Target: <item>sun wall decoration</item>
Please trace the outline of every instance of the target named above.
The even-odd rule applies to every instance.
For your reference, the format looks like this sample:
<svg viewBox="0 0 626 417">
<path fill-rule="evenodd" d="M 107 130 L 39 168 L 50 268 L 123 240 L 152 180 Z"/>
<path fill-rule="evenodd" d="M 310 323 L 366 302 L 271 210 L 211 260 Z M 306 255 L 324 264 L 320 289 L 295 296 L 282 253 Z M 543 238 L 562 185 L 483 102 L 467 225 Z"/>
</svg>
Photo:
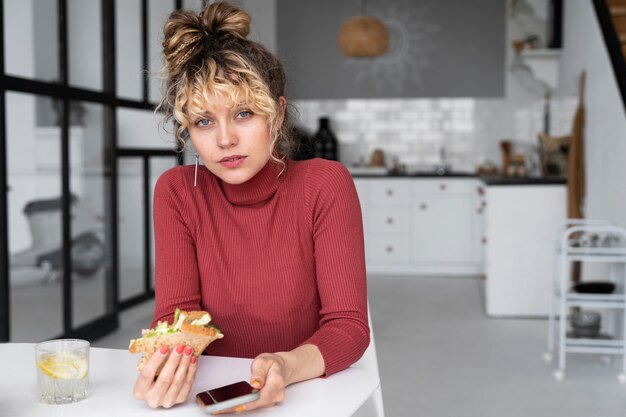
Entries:
<svg viewBox="0 0 626 417">
<path fill-rule="evenodd" d="M 421 86 L 423 82 L 420 72 L 431 65 L 430 55 L 437 45 L 433 42 L 433 35 L 441 29 L 429 21 L 429 5 L 418 5 L 409 0 L 378 0 L 368 2 L 367 14 L 375 18 L 384 24 L 388 32 L 389 42 L 387 50 L 381 55 L 370 57 L 345 57 L 344 65 L 353 73 L 356 84 L 374 86 L 378 92 L 389 90 L 399 92 L 406 87 L 408 83 Z"/>
</svg>

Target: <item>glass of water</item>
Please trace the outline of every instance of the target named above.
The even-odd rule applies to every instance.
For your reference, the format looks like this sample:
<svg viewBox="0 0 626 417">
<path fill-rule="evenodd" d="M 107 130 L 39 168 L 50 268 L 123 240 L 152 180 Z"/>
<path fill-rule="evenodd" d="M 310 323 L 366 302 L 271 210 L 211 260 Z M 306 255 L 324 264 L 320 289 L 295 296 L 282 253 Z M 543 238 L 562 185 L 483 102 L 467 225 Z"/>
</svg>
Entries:
<svg viewBox="0 0 626 417">
<path fill-rule="evenodd" d="M 88 397 L 89 381 L 89 349 L 90 345 L 88 341 L 76 339 L 60 339 L 40 343 L 35 346 L 37 377 L 37 397 L 40 402 L 50 404 L 64 404 L 78 402 Z"/>
</svg>

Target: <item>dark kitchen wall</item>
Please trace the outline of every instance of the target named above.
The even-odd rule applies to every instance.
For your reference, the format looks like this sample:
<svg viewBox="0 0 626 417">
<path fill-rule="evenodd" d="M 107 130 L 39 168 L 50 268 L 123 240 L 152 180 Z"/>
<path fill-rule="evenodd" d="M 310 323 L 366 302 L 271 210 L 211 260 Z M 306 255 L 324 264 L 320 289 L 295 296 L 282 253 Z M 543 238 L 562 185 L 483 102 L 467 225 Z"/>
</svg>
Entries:
<svg viewBox="0 0 626 417">
<path fill-rule="evenodd" d="M 361 2 L 357 0 L 277 0 L 277 51 L 285 64 L 289 78 L 288 96 L 297 99 L 309 99 L 455 97 L 504 97 L 506 3 L 502 0 L 373 0 L 367 1 L 367 13 L 381 19 L 391 31 L 391 46 L 388 54 L 376 58 L 358 59 L 345 57 L 339 49 L 337 39 L 343 21 L 361 13 Z"/>
</svg>

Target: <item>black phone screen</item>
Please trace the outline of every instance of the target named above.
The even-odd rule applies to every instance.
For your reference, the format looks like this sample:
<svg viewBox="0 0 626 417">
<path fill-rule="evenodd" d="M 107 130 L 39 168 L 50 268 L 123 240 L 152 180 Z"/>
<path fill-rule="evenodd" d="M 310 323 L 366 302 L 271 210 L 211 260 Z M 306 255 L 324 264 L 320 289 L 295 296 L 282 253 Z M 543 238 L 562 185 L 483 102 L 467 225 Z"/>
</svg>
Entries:
<svg viewBox="0 0 626 417">
<path fill-rule="evenodd" d="M 209 405 L 225 401 L 234 398 L 243 396 L 257 391 L 248 383 L 243 381 L 199 393 L 197 396 L 205 405 Z"/>
</svg>

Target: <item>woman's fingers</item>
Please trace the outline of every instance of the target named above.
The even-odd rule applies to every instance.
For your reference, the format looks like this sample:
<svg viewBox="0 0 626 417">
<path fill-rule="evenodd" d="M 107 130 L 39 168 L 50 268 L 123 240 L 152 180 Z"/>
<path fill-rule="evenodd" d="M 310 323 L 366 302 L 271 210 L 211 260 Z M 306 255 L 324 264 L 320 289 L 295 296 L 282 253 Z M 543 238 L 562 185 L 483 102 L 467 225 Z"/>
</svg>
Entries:
<svg viewBox="0 0 626 417">
<path fill-rule="evenodd" d="M 188 361 L 188 368 L 185 377 L 184 383 L 178 394 L 176 399 L 176 403 L 181 403 L 186 401 L 189 395 L 192 386 L 195 379 L 195 375 L 197 370 L 197 357 L 193 356 L 193 349 L 189 348 L 191 351 L 189 355 L 187 355 L 187 351 L 184 352 L 186 356 L 189 356 L 189 359 L 183 357 L 183 361 Z"/>
<path fill-rule="evenodd" d="M 160 359 L 151 359 L 146 363 L 145 370 L 139 377 L 135 387 L 135 397 L 143 400 L 152 408 L 162 407 L 169 408 L 179 403 L 186 401 L 195 377 L 197 357 L 191 364 L 192 359 L 193 349 L 189 346 L 179 345 L 169 354 L 169 358 L 165 361 L 165 357 L 167 356 L 166 349 L 161 349 L 158 353 L 152 356 L 162 355 Z M 165 362 L 156 380 L 154 376 L 159 366 Z"/>
<path fill-rule="evenodd" d="M 178 345 L 172 352 L 169 358 L 163 367 L 152 388 L 146 400 L 151 407 L 155 408 L 161 406 L 168 408 L 174 405 L 174 400 L 178 394 L 182 385 L 181 375 L 176 372 L 183 366 L 180 366 L 183 357 L 184 345 Z"/>
<path fill-rule="evenodd" d="M 283 374 L 283 363 L 277 355 L 271 354 L 262 354 L 254 360 L 251 366 L 252 375 L 251 378 L 251 385 L 256 388 L 260 388 L 260 398 L 253 402 L 244 405 L 244 410 L 250 410 L 274 406 L 275 404 L 283 401 L 285 397 L 285 380 Z"/>
<path fill-rule="evenodd" d="M 284 378 L 281 372 L 277 368 L 279 367 L 270 368 L 270 370 L 267 377 L 264 388 L 267 391 L 266 396 L 268 402 L 273 402 L 275 403 L 284 401 L 285 395 L 285 387 L 286 387 Z"/>
<path fill-rule="evenodd" d="M 272 358 L 264 354 L 262 354 L 254 359 L 251 365 L 251 376 L 250 383 L 254 388 L 258 389 L 262 389 L 264 386 L 266 377 L 273 362 Z"/>
<path fill-rule="evenodd" d="M 170 351 L 167 346 L 163 346 L 146 362 L 139 375 L 134 387 L 133 393 L 135 397 L 140 400 L 144 399 L 147 392 L 152 386 L 154 382 L 157 370 L 166 359 Z"/>
</svg>

